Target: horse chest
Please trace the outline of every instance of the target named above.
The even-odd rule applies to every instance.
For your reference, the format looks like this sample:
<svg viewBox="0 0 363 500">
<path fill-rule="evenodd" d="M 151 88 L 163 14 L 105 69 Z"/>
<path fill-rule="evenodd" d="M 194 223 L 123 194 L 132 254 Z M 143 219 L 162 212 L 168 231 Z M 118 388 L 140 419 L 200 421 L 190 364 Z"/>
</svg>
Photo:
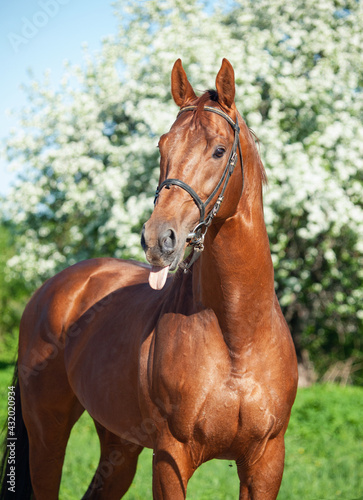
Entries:
<svg viewBox="0 0 363 500">
<path fill-rule="evenodd" d="M 240 454 L 241 447 L 246 449 L 246 455 L 252 454 L 248 450 L 254 447 L 254 443 L 263 441 L 265 436 L 270 432 L 273 424 L 267 398 L 260 385 L 251 377 L 239 377 L 234 374 L 229 353 L 214 315 L 206 311 L 192 317 L 172 318 L 162 324 L 155 337 L 151 358 L 150 369 L 148 374 L 151 399 L 163 415 L 171 434 L 180 441 L 202 446 L 204 454 L 208 456 L 223 456 L 229 450 L 236 449 L 236 456 Z"/>
</svg>

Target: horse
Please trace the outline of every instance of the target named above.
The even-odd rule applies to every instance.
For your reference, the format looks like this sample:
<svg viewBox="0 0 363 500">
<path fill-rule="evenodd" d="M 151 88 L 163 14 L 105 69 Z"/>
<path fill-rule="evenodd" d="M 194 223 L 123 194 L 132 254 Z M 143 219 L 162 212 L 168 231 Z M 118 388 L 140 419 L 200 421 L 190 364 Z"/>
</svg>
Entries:
<svg viewBox="0 0 363 500">
<path fill-rule="evenodd" d="M 262 193 L 266 177 L 253 135 L 236 109 L 234 69 L 224 58 L 216 78 L 216 90 L 210 90 L 197 97 L 178 58 L 170 74 L 172 97 L 180 110 L 170 130 L 160 138 L 160 175 L 153 213 L 142 229 L 141 242 L 148 264 L 109 258 L 92 259 L 71 266 L 47 281 L 33 296 L 25 309 L 20 326 L 17 372 L 14 382 L 16 401 L 16 466 L 18 498 L 30 498 L 32 490 L 35 500 L 57 500 L 66 446 L 72 427 L 85 409 L 94 420 L 101 444 L 100 461 L 92 481 L 83 498 L 113 500 L 124 496 L 133 479 L 139 454 L 144 447 L 153 449 L 153 499 L 186 499 L 188 480 L 200 465 L 214 458 L 236 462 L 240 488 L 239 499 L 271 500 L 277 497 L 283 475 L 285 451 L 284 439 L 297 389 L 297 363 L 293 342 L 274 290 L 274 273 L 264 219 Z M 6 498 L 7 488 L 3 486 L 2 498 Z"/>
</svg>

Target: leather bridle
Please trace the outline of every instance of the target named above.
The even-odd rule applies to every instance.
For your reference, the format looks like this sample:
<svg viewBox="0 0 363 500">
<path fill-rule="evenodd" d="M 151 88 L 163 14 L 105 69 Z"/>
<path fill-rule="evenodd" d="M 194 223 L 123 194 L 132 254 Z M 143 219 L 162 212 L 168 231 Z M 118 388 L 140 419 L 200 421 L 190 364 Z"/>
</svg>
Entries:
<svg viewBox="0 0 363 500">
<path fill-rule="evenodd" d="M 242 175 L 242 192 L 243 190 L 244 178 L 243 161 L 240 141 L 239 136 L 240 129 L 238 124 L 238 120 L 235 122 L 224 112 L 216 108 L 204 106 L 204 110 L 215 113 L 223 117 L 232 127 L 234 131 L 234 140 L 225 169 L 217 185 L 204 203 L 192 187 L 180 180 L 172 178 L 164 180 L 158 187 L 155 194 L 154 205 L 163 187 L 169 190 L 172 185 L 177 186 L 183 189 L 192 197 L 199 209 L 200 213 L 200 218 L 199 222 L 192 232 L 187 236 L 188 245 L 194 247 L 193 256 L 187 264 L 184 263 L 182 267 L 187 271 L 200 255 L 204 248 L 204 238 L 208 228 L 211 224 L 213 219 L 216 215 L 224 198 L 224 194 L 231 176 L 238 160 L 237 149 L 238 148 L 240 158 Z M 205 215 L 207 207 L 216 195 L 222 186 L 220 193 L 215 203 L 207 215 Z M 177 116 L 178 117 L 185 112 L 195 110 L 198 106 L 186 106 L 180 110 Z"/>
</svg>

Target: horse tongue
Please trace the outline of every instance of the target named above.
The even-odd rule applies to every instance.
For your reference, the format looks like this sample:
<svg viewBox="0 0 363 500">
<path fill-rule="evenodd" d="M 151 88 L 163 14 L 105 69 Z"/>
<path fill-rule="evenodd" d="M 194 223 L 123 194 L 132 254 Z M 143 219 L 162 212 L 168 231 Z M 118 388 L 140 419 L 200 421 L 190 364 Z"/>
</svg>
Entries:
<svg viewBox="0 0 363 500">
<path fill-rule="evenodd" d="M 149 283 L 151 287 L 152 288 L 156 290 L 161 290 L 164 286 L 168 275 L 169 267 L 171 266 L 162 267 L 154 266 L 153 265 L 149 275 Z"/>
</svg>

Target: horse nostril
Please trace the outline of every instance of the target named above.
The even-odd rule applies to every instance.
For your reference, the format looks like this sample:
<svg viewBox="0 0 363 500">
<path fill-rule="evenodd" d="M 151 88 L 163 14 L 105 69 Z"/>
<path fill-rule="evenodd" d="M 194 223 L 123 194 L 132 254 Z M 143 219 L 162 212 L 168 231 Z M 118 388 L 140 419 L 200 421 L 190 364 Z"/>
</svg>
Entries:
<svg viewBox="0 0 363 500">
<path fill-rule="evenodd" d="M 174 250 L 176 245 L 176 235 L 173 229 L 169 229 L 163 233 L 160 237 L 159 239 L 160 245 L 160 247 L 163 253 L 171 254 Z"/>
</svg>

